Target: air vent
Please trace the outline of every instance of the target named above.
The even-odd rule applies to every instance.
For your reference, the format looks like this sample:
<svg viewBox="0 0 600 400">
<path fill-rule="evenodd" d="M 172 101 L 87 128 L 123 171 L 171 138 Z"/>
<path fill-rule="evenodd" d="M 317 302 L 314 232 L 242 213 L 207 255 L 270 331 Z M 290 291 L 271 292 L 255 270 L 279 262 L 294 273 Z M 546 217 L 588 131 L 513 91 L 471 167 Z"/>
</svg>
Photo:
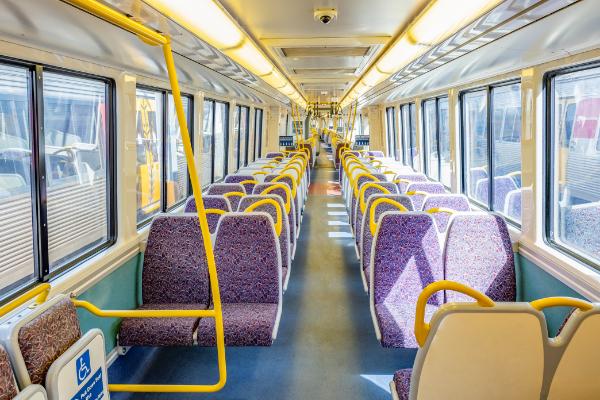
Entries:
<svg viewBox="0 0 600 400">
<path fill-rule="evenodd" d="M 328 46 L 320 47 L 313 46 L 309 47 L 300 47 L 280 48 L 284 56 L 289 58 L 312 57 L 363 57 L 367 55 L 370 47 L 366 46 L 358 47 L 348 47 Z"/>
<path fill-rule="evenodd" d="M 338 74 L 354 74 L 356 70 L 355 68 L 297 68 L 293 70 L 295 74 L 309 75 Z"/>
</svg>

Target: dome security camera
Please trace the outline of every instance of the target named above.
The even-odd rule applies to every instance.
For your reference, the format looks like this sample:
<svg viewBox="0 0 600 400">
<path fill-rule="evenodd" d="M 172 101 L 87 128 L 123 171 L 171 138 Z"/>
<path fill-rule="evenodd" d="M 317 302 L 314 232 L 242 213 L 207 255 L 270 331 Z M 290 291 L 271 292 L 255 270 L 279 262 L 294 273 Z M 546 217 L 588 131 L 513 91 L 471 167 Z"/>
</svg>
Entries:
<svg viewBox="0 0 600 400">
<path fill-rule="evenodd" d="M 315 9 L 314 12 L 314 19 L 324 24 L 329 24 L 333 22 L 337 19 L 337 10 L 332 8 L 327 8 L 329 9 Z"/>
</svg>

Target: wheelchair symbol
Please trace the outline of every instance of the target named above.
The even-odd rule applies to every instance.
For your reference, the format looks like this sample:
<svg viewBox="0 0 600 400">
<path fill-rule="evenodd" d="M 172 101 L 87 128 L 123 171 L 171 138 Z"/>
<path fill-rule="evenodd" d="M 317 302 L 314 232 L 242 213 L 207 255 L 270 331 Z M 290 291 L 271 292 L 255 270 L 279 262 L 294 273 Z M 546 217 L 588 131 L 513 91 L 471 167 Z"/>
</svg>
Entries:
<svg viewBox="0 0 600 400">
<path fill-rule="evenodd" d="M 79 386 L 91 373 L 90 362 L 90 355 L 88 349 L 81 357 L 77 359 L 76 365 L 77 381 Z"/>
</svg>

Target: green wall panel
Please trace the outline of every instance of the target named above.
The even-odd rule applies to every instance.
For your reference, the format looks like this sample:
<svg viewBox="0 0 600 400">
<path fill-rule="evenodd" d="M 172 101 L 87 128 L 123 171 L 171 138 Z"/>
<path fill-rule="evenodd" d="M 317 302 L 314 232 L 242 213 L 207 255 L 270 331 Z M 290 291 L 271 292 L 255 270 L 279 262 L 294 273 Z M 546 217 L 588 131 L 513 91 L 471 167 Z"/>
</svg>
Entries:
<svg viewBox="0 0 600 400">
<path fill-rule="evenodd" d="M 82 300 L 86 300 L 91 302 L 102 309 L 134 309 L 137 307 L 138 275 L 138 270 L 140 265 L 141 253 L 126 262 L 99 282 L 77 297 Z M 78 313 L 80 320 L 82 332 L 84 332 L 92 328 L 100 328 L 103 332 L 105 336 L 107 353 L 111 351 L 116 345 L 116 336 L 119 327 L 120 319 L 114 318 L 103 318 L 97 317 L 82 309 L 78 309 Z"/>
<path fill-rule="evenodd" d="M 517 267 L 518 301 L 530 301 L 545 297 L 558 296 L 564 296 L 575 297 L 584 299 L 584 297 L 521 255 L 516 255 Z M 571 308 L 559 307 L 544 310 L 548 326 L 550 336 L 554 336 Z"/>
</svg>

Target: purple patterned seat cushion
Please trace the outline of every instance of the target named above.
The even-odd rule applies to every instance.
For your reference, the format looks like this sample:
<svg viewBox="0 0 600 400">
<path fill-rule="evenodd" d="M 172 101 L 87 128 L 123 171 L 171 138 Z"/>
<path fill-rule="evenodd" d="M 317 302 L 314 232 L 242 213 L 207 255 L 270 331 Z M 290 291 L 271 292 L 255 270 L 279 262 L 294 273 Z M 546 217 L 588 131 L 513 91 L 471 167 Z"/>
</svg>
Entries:
<svg viewBox="0 0 600 400">
<path fill-rule="evenodd" d="M 202 238 L 202 234 L 196 216 L 189 214 L 184 215 L 162 215 L 155 217 L 150 228 L 147 245 L 144 254 L 142 277 L 142 304 L 170 304 L 175 303 L 210 304 L 208 269 Z"/>
<path fill-rule="evenodd" d="M 234 192 L 240 192 L 246 194 L 244 186 L 238 183 L 215 183 L 210 186 L 207 191 L 207 195 L 223 195 L 227 193 Z M 231 196 L 227 198 L 230 202 L 232 210 L 237 210 L 240 199 L 240 196 Z"/>
<path fill-rule="evenodd" d="M 282 228 L 281 233 L 279 236 L 279 241 L 282 264 L 282 268 L 287 269 L 289 267 L 291 260 L 291 253 L 289 223 L 288 218 L 282 217 Z M 240 212 L 245 210 L 251 205 L 263 199 L 274 199 L 279 205 L 281 210 L 284 212 L 284 203 L 280 196 L 276 195 L 250 195 L 242 199 L 239 206 Z M 264 205 L 256 208 L 255 211 L 267 212 L 272 218 L 275 223 L 277 216 L 275 207 L 271 205 Z M 282 281 L 285 282 L 285 277 Z"/>
<path fill-rule="evenodd" d="M 425 211 L 435 208 L 445 208 L 460 212 L 470 211 L 470 205 L 468 200 L 464 195 L 452 194 L 444 194 L 442 195 L 435 195 L 427 196 L 422 208 Z M 438 228 L 438 232 L 445 232 L 451 217 L 451 214 L 444 212 L 438 212 L 432 214 Z"/>
<path fill-rule="evenodd" d="M 418 344 L 414 335 L 414 330 L 416 303 L 412 304 L 405 302 L 387 302 L 375 305 L 375 312 L 381 334 L 381 342 L 384 347 L 407 348 L 419 348 Z M 425 311 L 425 318 L 428 322 L 439 307 L 435 305 L 427 304 Z"/>
<path fill-rule="evenodd" d="M 396 392 L 399 400 L 409 400 L 410 386 L 412 371 L 412 369 L 408 368 L 410 369 L 405 369 L 399 370 L 394 373 L 393 379 L 395 387 Z"/>
<path fill-rule="evenodd" d="M 214 253 L 218 272 L 221 299 L 223 303 L 278 303 L 280 298 L 280 279 L 281 269 L 280 250 L 271 219 L 266 213 L 256 213 L 234 213 L 223 216 L 216 234 Z"/>
<path fill-rule="evenodd" d="M 288 221 L 290 229 L 290 241 L 293 246 L 296 241 L 297 232 L 296 215 L 295 202 L 290 200 L 290 211 L 288 214 Z M 253 191 L 253 194 L 260 195 L 262 191 L 273 185 L 277 185 L 279 183 L 262 183 L 257 185 L 256 185 Z M 277 188 L 268 193 L 271 195 L 275 195 L 280 196 L 284 203 L 284 205 L 287 200 L 287 194 L 285 190 L 281 188 Z"/>
<path fill-rule="evenodd" d="M 199 318 L 124 318 L 121 323 L 119 334 L 119 345 L 124 346 L 190 346 L 194 344 L 194 332 L 198 324 Z M 204 304 L 143 304 L 137 309 L 142 310 L 203 310 L 208 307 Z"/>
<path fill-rule="evenodd" d="M 371 260 L 371 250 L 373 238 L 369 225 L 369 221 L 366 217 L 362 223 L 360 234 L 362 238 L 359 248 L 361 259 L 362 267 L 364 271 L 367 283 L 367 287 L 369 287 L 370 272 L 369 267 Z M 388 198 L 398 202 L 406 207 L 409 211 L 413 211 L 411 198 L 405 195 L 393 195 L 377 194 L 370 197 L 367 203 L 366 211 L 365 215 L 370 216 L 372 205 L 375 200 L 381 198 Z M 375 212 L 375 222 L 378 223 L 381 215 L 387 211 L 397 211 L 397 208 L 389 204 L 386 203 L 380 204 Z"/>
<path fill-rule="evenodd" d="M 255 177 L 252 175 L 235 174 L 231 175 L 227 175 L 224 180 L 225 183 L 240 183 L 244 181 L 251 180 L 255 180 Z M 255 185 L 254 183 L 246 183 L 244 184 L 243 184 L 246 193 L 252 193 L 252 191 Z"/>
<path fill-rule="evenodd" d="M 4 347 L 0 346 L 0 400 L 11 400 L 18 395 L 18 391 L 14 375 L 9 357 L 9 356 Z"/>
<path fill-rule="evenodd" d="M 32 384 L 44 384 L 47 372 L 53 362 L 80 338 L 81 334 L 79 322 L 75 308 L 70 299 L 64 298 L 51 306 L 22 326 L 18 333 L 18 341 L 20 350 Z"/>
<path fill-rule="evenodd" d="M 396 175 L 395 180 L 403 180 L 413 182 L 427 182 L 428 180 L 426 176 L 422 174 L 416 173 L 410 174 L 400 174 Z M 399 193 L 406 193 L 407 187 L 411 184 L 407 182 L 398 182 L 398 187 Z"/>
<path fill-rule="evenodd" d="M 473 213 L 471 214 L 455 215 L 448 229 L 444 255 L 445 279 L 459 282 L 466 285 L 487 295 L 495 301 L 516 301 L 516 284 L 514 258 L 510 237 L 504 219 L 499 215 L 488 213 Z M 473 301 L 470 297 L 448 290 L 446 297 L 447 302 L 462 301 Z"/>
<path fill-rule="evenodd" d="M 222 210 L 227 212 L 231 212 L 231 206 L 228 199 L 222 196 L 214 195 L 203 195 L 203 201 L 205 209 L 217 209 Z M 217 214 L 207 214 L 207 220 L 209 227 L 209 231 L 213 234 L 216 230 L 216 228 L 220 219 L 221 215 Z M 186 203 L 184 212 L 189 213 L 195 213 L 197 212 L 195 200 L 193 197 L 190 197 Z"/>
<path fill-rule="evenodd" d="M 225 346 L 270 346 L 273 341 L 273 331 L 277 317 L 278 309 L 278 305 L 270 303 L 227 303 L 222 305 L 225 342 Z M 202 318 L 199 324 L 198 333 L 198 344 L 202 346 L 216 346 L 214 318 Z"/>
</svg>

